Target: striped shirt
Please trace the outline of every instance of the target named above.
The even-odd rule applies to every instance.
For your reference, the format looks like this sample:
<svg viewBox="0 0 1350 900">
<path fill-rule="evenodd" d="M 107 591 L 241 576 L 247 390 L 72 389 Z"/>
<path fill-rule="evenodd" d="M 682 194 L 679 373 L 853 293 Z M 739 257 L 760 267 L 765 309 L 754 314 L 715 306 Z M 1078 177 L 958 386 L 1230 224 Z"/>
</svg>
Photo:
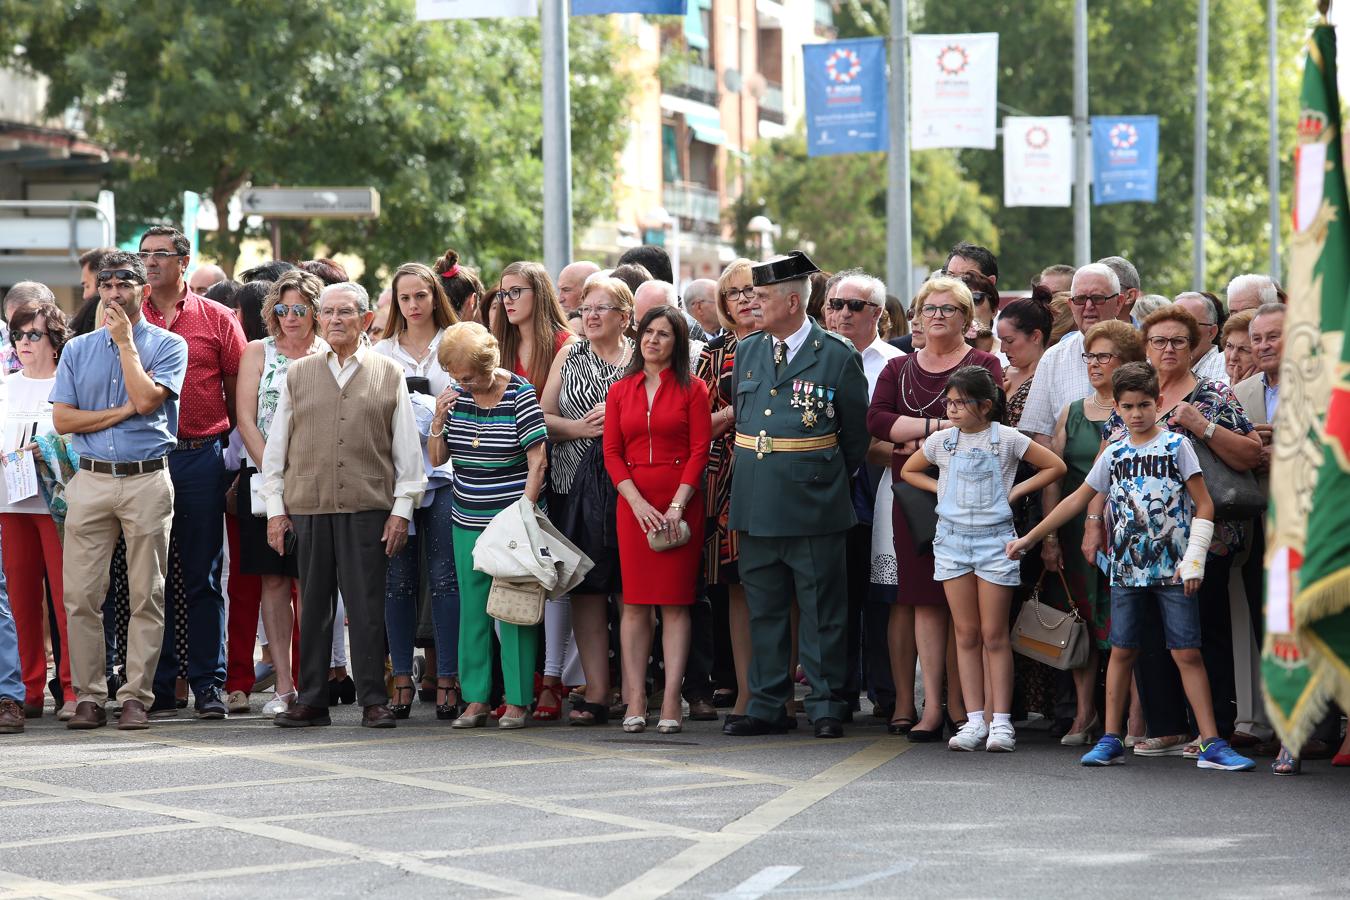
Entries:
<svg viewBox="0 0 1350 900">
<path fill-rule="evenodd" d="M 533 386 L 513 373 L 499 403 L 488 410 L 478 406 L 467 391 L 459 396 L 444 431 L 453 467 L 453 523 L 461 528 L 481 530 L 501 511 L 512 505 L 523 495 L 528 473 L 526 451 L 547 439 L 545 421 Z"/>
</svg>

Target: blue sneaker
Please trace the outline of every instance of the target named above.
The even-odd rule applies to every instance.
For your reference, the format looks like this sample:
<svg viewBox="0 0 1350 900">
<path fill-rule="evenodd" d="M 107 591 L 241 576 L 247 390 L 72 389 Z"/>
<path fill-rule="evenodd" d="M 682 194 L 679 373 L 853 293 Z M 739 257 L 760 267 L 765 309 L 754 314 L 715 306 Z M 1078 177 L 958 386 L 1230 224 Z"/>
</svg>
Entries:
<svg viewBox="0 0 1350 900">
<path fill-rule="evenodd" d="M 1231 771 L 1243 771 L 1252 769 L 1255 765 L 1254 761 L 1238 753 L 1223 739 L 1216 738 L 1208 743 L 1200 742 L 1201 751 L 1197 763 L 1198 768 Z"/>
<path fill-rule="evenodd" d="M 1096 767 L 1124 764 L 1124 747 L 1120 738 L 1111 734 L 1104 734 L 1093 748 L 1081 758 L 1081 765 Z"/>
</svg>

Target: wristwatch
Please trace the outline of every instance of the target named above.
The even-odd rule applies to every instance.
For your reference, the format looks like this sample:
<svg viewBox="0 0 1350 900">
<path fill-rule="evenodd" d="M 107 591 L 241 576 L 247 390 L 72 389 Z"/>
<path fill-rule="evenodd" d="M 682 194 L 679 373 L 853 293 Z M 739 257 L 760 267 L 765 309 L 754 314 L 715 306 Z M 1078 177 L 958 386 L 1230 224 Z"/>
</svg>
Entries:
<svg viewBox="0 0 1350 900">
<path fill-rule="evenodd" d="M 1216 423 L 1210 422 L 1202 434 L 1202 440 L 1207 443 L 1211 440 L 1216 430 Z"/>
</svg>

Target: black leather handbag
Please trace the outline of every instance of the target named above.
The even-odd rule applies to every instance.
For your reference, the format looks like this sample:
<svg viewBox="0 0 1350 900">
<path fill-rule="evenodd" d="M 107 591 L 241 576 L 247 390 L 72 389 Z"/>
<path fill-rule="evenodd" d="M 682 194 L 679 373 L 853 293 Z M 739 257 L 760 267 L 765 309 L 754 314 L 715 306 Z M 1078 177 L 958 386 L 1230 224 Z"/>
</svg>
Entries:
<svg viewBox="0 0 1350 900">
<path fill-rule="evenodd" d="M 1245 520 L 1264 515 L 1267 503 L 1255 476 L 1251 471 L 1239 472 L 1229 466 L 1203 441 L 1196 439 L 1191 442 L 1203 475 L 1205 484 L 1213 502 L 1215 520 Z"/>
<path fill-rule="evenodd" d="M 913 486 L 902 479 L 897 479 L 892 486 L 895 502 L 899 507 L 908 525 L 915 552 L 921 556 L 932 556 L 938 518 L 936 494 Z M 927 473 L 936 479 L 940 476 L 937 467 L 930 467 Z"/>
</svg>

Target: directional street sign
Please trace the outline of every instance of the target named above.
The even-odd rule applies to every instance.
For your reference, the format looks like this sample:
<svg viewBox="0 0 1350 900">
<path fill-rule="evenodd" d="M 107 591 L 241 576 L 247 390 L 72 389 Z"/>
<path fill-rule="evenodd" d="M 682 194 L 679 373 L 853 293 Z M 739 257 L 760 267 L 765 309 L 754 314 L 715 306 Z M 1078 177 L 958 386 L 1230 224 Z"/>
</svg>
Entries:
<svg viewBox="0 0 1350 900">
<path fill-rule="evenodd" d="M 243 190 L 240 200 L 245 214 L 271 218 L 294 218 L 299 219 L 322 218 L 378 218 L 380 211 L 380 196 L 372 187 L 263 187 Z"/>
</svg>

